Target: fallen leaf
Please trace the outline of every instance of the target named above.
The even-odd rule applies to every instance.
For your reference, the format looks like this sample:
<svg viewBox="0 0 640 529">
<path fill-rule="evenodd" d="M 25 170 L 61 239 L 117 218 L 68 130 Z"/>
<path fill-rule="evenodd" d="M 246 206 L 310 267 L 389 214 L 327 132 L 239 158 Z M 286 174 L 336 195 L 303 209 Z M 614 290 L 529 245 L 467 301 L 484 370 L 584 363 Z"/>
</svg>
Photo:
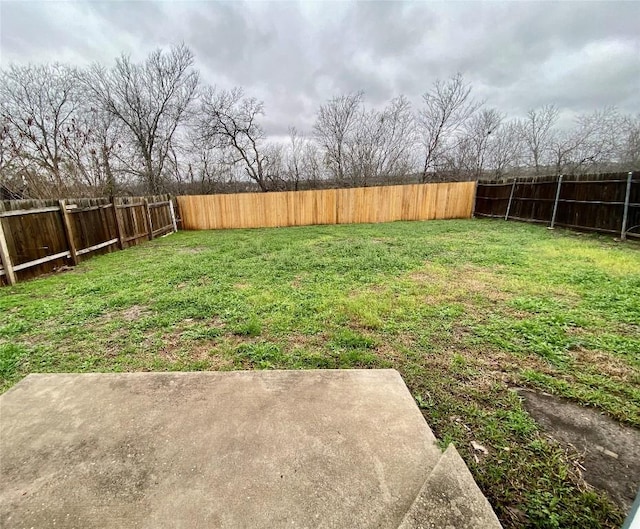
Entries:
<svg viewBox="0 0 640 529">
<path fill-rule="evenodd" d="M 488 450 L 482 445 L 474 441 L 471 441 L 471 444 L 473 448 L 477 451 L 479 451 L 486 455 L 487 453 L 488 455 Z"/>
</svg>

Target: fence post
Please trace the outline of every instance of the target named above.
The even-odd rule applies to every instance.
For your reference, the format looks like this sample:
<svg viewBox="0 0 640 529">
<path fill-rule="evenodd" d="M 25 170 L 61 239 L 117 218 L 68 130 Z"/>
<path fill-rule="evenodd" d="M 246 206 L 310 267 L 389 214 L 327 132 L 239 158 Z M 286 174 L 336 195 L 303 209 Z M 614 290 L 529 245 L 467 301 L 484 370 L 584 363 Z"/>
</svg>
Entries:
<svg viewBox="0 0 640 529">
<path fill-rule="evenodd" d="M 479 183 L 478 179 L 477 181 L 476 179 L 474 191 L 473 205 L 471 214 L 471 218 L 474 218 L 475 216 L 476 205 L 477 199 L 477 194 Z"/>
<path fill-rule="evenodd" d="M 150 210 L 148 201 L 145 197 L 144 202 L 144 206 L 145 208 L 148 227 L 148 236 L 149 240 L 153 240 L 153 228 Z"/>
<path fill-rule="evenodd" d="M 563 175 L 560 175 L 559 178 L 556 193 L 553 210 L 551 222 L 549 229 L 554 229 L 555 222 L 557 211 L 561 187 L 563 179 Z"/>
<path fill-rule="evenodd" d="M 169 205 L 171 221 L 172 221 L 173 229 L 174 233 L 178 231 L 177 227 L 177 223 L 175 213 L 173 202 L 173 200 L 169 200 Z"/>
<path fill-rule="evenodd" d="M 516 180 L 514 180 L 512 186 L 508 203 L 506 211 L 504 221 L 508 220 L 509 215 L 514 195 L 515 188 L 516 184 Z"/>
<path fill-rule="evenodd" d="M 116 234 L 118 241 L 118 245 L 121 251 L 124 249 L 124 246 L 122 234 L 122 229 L 117 209 L 117 206 L 115 202 L 115 197 L 112 200 L 112 207 L 116 232 Z"/>
<path fill-rule="evenodd" d="M 2 222 L 2 220 L 0 217 L 0 259 L 2 262 L 4 269 L 6 278 L 9 285 L 14 285 L 17 281 L 13 266 L 8 249 Z"/>
<path fill-rule="evenodd" d="M 624 206 L 622 223 L 621 232 L 621 240 L 626 240 L 626 235 L 628 218 L 628 214 L 630 198 L 630 194 L 633 175 L 633 171 L 629 171 L 627 178 L 626 189 Z"/>
<path fill-rule="evenodd" d="M 78 262 L 77 253 L 76 249 L 71 221 L 69 214 L 67 210 L 65 200 L 59 200 L 58 202 L 59 204 L 62 222 L 69 250 L 71 262 L 73 266 L 77 266 Z"/>
</svg>

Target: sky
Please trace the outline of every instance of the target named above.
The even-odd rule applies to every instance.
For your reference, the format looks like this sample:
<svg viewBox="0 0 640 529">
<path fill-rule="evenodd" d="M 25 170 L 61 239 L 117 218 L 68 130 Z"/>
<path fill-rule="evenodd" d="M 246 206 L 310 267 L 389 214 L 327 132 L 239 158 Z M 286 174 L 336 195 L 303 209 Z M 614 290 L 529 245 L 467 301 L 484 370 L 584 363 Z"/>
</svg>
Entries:
<svg viewBox="0 0 640 529">
<path fill-rule="evenodd" d="M 61 61 L 82 66 L 96 61 L 110 65 L 122 52 L 140 61 L 153 49 L 183 42 L 191 48 L 204 81 L 224 88 L 242 86 L 247 94 L 265 100 L 265 127 L 271 136 L 285 135 L 289 125 L 310 132 L 319 105 L 333 96 L 363 89 L 367 106 L 381 106 L 396 95 L 404 94 L 416 105 L 436 79 L 445 79 L 459 72 L 471 83 L 475 96 L 513 117 L 523 116 L 528 109 L 554 103 L 561 109 L 561 121 L 567 124 L 577 115 L 611 105 L 626 113 L 640 113 L 640 1 L 622 2 L 258 2 L 128 1 L 0 1 L 0 64 Z"/>
</svg>

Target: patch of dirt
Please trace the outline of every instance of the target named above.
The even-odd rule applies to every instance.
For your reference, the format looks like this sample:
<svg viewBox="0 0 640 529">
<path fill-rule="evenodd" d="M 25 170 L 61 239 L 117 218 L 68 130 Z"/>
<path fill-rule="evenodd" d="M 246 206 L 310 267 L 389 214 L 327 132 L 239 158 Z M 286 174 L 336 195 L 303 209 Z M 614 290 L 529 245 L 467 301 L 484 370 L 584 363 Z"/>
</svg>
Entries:
<svg viewBox="0 0 640 529">
<path fill-rule="evenodd" d="M 214 316 L 210 318 L 196 318 L 198 319 L 190 318 L 184 319 L 183 322 L 189 324 L 196 321 L 203 323 L 209 328 L 224 329 L 226 325 L 224 320 L 218 316 Z M 189 328 L 186 325 L 183 330 Z"/>
<path fill-rule="evenodd" d="M 383 360 L 391 362 L 395 366 L 402 365 L 400 364 L 406 360 L 406 354 L 405 354 L 392 345 L 386 342 L 382 342 L 382 343 L 376 346 L 375 349 L 376 355 Z"/>
<path fill-rule="evenodd" d="M 233 363 L 228 359 L 224 358 L 220 353 L 220 345 L 217 339 L 186 340 L 182 337 L 182 333 L 190 327 L 180 327 L 159 337 L 148 337 L 143 341 L 142 348 L 145 352 L 144 354 L 150 358 L 154 356 L 159 357 L 166 361 L 174 363 L 182 360 L 195 361 L 207 361 L 207 369 L 214 370 L 218 370 L 230 367 Z M 162 343 L 158 346 L 153 348 L 153 342 L 158 340 Z"/>
<path fill-rule="evenodd" d="M 150 312 L 147 307 L 142 306 L 138 305 L 134 305 L 118 313 L 125 321 L 134 321 L 139 320 L 142 316 L 146 315 Z"/>
<path fill-rule="evenodd" d="M 104 313 L 95 319 L 92 323 L 95 328 L 99 329 L 106 323 L 121 319 L 128 322 L 136 321 L 147 315 L 151 314 L 151 310 L 148 307 L 137 304 L 123 310 L 113 310 Z"/>
<path fill-rule="evenodd" d="M 321 347 L 329 339 L 324 333 L 318 334 L 313 334 L 309 335 L 297 332 L 286 334 L 287 345 L 291 348 Z"/>
<path fill-rule="evenodd" d="M 583 454 L 582 470 L 585 481 L 596 488 L 607 491 L 613 500 L 628 513 L 640 486 L 640 431 L 634 428 L 622 425 L 593 409 L 585 408 L 560 398 L 524 389 L 517 389 L 518 394 L 522 397 L 524 407 L 542 428 L 557 440 L 571 445 Z"/>
</svg>

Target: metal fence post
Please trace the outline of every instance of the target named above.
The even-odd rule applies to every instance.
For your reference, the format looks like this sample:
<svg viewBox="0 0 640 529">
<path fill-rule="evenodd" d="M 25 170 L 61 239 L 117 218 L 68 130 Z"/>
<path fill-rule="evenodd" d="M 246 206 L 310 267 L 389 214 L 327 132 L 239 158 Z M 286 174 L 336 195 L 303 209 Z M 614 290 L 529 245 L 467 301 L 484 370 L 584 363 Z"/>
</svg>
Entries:
<svg viewBox="0 0 640 529">
<path fill-rule="evenodd" d="M 630 194 L 633 175 L 633 171 L 630 171 L 627 177 L 626 190 L 622 221 L 621 234 L 621 240 L 626 240 L 626 235 L 628 218 L 628 214 L 630 198 Z"/>
<path fill-rule="evenodd" d="M 549 229 L 554 229 L 555 222 L 557 213 L 558 204 L 560 193 L 562 183 L 563 179 L 563 175 L 560 175 L 559 178 L 556 193 L 553 210 L 551 222 Z"/>
<path fill-rule="evenodd" d="M 504 221 L 508 220 L 509 215 L 514 195 L 515 188 L 516 184 L 516 180 L 514 180 L 512 186 L 508 203 L 506 211 Z"/>
</svg>

